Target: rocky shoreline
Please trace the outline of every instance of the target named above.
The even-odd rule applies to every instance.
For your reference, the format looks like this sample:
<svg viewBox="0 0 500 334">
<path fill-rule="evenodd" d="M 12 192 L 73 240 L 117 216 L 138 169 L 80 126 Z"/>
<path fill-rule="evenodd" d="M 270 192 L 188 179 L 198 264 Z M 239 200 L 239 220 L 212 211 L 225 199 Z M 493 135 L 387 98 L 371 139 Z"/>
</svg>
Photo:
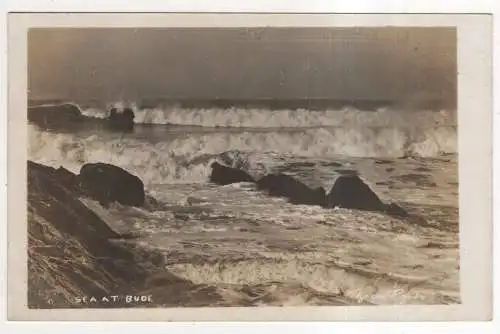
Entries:
<svg viewBox="0 0 500 334">
<path fill-rule="evenodd" d="M 219 297 L 212 289 L 191 283 L 164 270 L 163 256 L 149 249 L 143 249 L 128 238 L 115 232 L 102 220 L 79 200 L 79 193 L 69 187 L 61 173 L 55 169 L 28 161 L 28 307 L 41 309 L 54 308 L 80 308 L 85 307 L 106 308 L 119 307 L 198 306 L 202 306 L 205 299 L 207 306 Z"/>
<path fill-rule="evenodd" d="M 85 197 L 97 201 L 105 208 L 114 201 L 128 206 L 146 207 L 155 200 L 147 197 L 142 179 L 116 166 L 102 163 L 85 164 L 77 175 L 61 167 L 57 169 L 28 161 L 28 307 L 33 308 L 60 308 L 87 307 L 110 308 L 114 307 L 223 306 L 225 302 L 214 287 L 202 284 L 195 284 L 166 271 L 163 255 L 153 249 L 146 249 L 135 241 L 133 236 L 120 234 L 114 231 L 93 211 L 79 199 Z M 238 182 L 257 182 L 257 188 L 271 196 L 287 197 L 293 204 L 319 205 L 330 207 L 337 205 L 354 209 L 383 212 L 389 215 L 407 217 L 406 212 L 393 204 L 388 205 L 381 202 L 377 195 L 359 178 L 339 178 L 327 197 L 324 189 L 310 189 L 298 181 L 284 174 L 270 174 L 257 181 L 243 171 L 214 163 L 210 183 L 227 184 Z"/>
</svg>

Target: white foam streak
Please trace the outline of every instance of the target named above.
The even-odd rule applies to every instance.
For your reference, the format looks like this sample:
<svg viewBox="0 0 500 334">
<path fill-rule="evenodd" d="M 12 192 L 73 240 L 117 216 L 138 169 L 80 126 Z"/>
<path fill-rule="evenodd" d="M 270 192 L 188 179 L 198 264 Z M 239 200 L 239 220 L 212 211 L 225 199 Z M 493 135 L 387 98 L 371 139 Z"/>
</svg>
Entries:
<svg viewBox="0 0 500 334">
<path fill-rule="evenodd" d="M 284 127 L 359 126 L 378 126 L 382 127 L 393 126 L 399 127 L 404 126 L 413 126 L 417 124 L 421 126 L 429 126 L 456 125 L 455 112 L 444 110 L 437 112 L 423 110 L 414 112 L 385 108 L 381 108 L 376 111 L 364 111 L 348 107 L 336 110 L 332 109 L 321 111 L 315 111 L 300 109 L 269 110 L 254 108 L 224 108 L 190 109 L 173 106 L 141 109 L 134 103 L 117 102 L 110 104 L 108 109 L 113 106 L 119 110 L 129 106 L 134 112 L 135 116 L 134 122 L 140 124 L 159 124 L 192 125 L 208 127 L 261 127 L 265 128 Z M 108 111 L 91 108 L 81 111 L 85 116 L 99 118 L 106 118 Z"/>
<path fill-rule="evenodd" d="M 94 118 L 103 119 L 107 118 L 109 115 L 103 110 L 95 108 L 89 108 L 85 109 L 82 109 L 81 112 L 83 116 Z"/>
</svg>

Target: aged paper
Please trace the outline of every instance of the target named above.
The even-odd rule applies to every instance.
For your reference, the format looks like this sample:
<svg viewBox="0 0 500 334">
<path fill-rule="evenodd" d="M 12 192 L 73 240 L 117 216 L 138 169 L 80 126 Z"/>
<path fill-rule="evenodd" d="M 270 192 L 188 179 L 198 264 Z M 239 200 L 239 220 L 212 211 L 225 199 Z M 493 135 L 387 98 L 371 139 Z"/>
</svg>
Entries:
<svg viewBox="0 0 500 334">
<path fill-rule="evenodd" d="M 18 14 L 9 14 L 9 319 L 14 320 L 277 320 L 290 321 L 345 320 L 486 320 L 491 318 L 491 17 L 486 15 L 459 15 L 207 14 Z"/>
</svg>

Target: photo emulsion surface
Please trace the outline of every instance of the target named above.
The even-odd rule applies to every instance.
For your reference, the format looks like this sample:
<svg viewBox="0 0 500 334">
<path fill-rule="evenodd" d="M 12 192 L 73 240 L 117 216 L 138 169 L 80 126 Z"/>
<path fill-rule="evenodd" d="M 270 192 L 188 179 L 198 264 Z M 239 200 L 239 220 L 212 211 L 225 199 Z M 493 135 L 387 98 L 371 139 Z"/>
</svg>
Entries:
<svg viewBox="0 0 500 334">
<path fill-rule="evenodd" d="M 35 28 L 28 31 L 28 159 L 27 163 L 28 259 L 27 306 L 34 309 L 69 308 L 309 306 L 460 304 L 457 121 L 457 37 L 455 27 L 329 27 L 173 28 Z"/>
</svg>

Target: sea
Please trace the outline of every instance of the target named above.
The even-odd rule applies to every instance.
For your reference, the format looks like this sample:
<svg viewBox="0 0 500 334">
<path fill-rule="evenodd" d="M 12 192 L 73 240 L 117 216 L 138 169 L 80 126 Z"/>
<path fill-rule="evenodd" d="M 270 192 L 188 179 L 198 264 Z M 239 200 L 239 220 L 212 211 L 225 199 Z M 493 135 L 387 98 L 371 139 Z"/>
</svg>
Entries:
<svg viewBox="0 0 500 334">
<path fill-rule="evenodd" d="M 72 101 L 90 121 L 88 126 L 70 130 L 48 130 L 29 123 L 29 160 L 55 167 L 63 166 L 77 174 L 84 163 L 103 162 L 120 166 L 143 180 L 148 195 L 159 203 L 141 208 L 123 206 L 115 203 L 106 208 L 87 198 L 80 199 L 117 232 L 138 235 L 132 242 L 162 253 L 166 270 L 194 283 L 214 287 L 222 299 L 205 302 L 206 306 L 262 306 L 447 304 L 460 303 L 457 137 L 457 118 L 455 108 L 418 107 L 387 102 L 341 101 L 163 101 L 159 99 L 154 101 Z M 209 182 L 212 161 L 245 170 L 257 179 L 269 173 L 279 172 L 291 175 L 311 187 L 323 186 L 328 192 L 339 175 L 356 172 L 384 202 L 395 202 L 422 220 L 390 217 L 382 213 L 336 208 L 290 204 L 285 199 L 270 197 L 249 182 L 220 186 Z M 132 133 L 122 133 L 108 130 L 96 121 L 107 117 L 110 107 L 134 109 L 136 125 Z M 63 101 L 30 101 L 31 105 L 57 103 Z"/>
</svg>

